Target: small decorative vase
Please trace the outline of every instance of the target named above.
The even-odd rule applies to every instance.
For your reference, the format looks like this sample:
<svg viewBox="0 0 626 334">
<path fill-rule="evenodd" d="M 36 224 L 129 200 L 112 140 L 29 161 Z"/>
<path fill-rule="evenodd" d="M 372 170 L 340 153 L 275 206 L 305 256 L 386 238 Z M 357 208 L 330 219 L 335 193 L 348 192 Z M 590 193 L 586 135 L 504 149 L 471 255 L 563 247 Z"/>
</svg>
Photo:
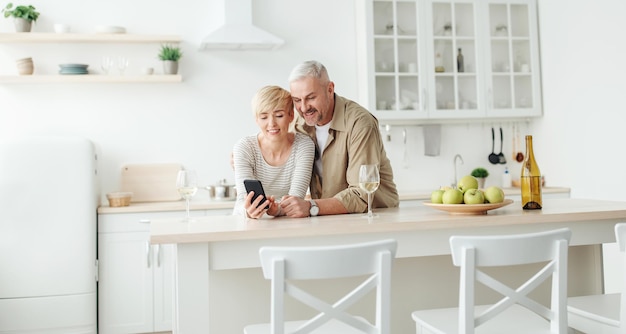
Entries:
<svg viewBox="0 0 626 334">
<path fill-rule="evenodd" d="M 478 185 L 479 189 L 484 189 L 485 182 L 486 178 L 482 177 L 483 178 L 480 177 L 476 178 L 478 182 Z"/>
<path fill-rule="evenodd" d="M 14 24 L 16 32 L 31 32 L 32 25 L 32 21 L 30 20 L 25 19 L 21 18 L 15 18 L 14 20 Z"/>
<path fill-rule="evenodd" d="M 34 71 L 34 65 L 32 59 L 33 58 L 24 58 L 16 61 L 16 65 L 18 72 L 19 75 L 32 75 Z"/>
<path fill-rule="evenodd" d="M 163 68 L 164 74 L 177 74 L 178 72 L 178 62 L 176 61 L 171 61 L 167 60 L 163 62 Z"/>
</svg>

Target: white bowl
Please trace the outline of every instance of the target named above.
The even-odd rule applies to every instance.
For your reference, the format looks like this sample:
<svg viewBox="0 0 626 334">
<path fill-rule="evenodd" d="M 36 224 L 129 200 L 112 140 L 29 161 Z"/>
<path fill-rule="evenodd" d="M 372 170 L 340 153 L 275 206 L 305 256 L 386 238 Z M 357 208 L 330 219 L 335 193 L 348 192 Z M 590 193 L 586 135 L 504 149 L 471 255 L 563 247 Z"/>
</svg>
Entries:
<svg viewBox="0 0 626 334">
<path fill-rule="evenodd" d="M 69 33 L 70 31 L 71 30 L 69 25 L 57 23 L 58 24 L 54 24 L 54 31 L 57 33 Z"/>
</svg>

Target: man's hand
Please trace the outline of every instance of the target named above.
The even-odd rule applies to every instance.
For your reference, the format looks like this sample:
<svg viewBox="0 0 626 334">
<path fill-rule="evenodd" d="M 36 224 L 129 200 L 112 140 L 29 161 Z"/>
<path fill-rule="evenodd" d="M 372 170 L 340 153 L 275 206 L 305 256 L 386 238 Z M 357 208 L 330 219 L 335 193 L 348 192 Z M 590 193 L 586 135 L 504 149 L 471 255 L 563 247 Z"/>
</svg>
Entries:
<svg viewBox="0 0 626 334">
<path fill-rule="evenodd" d="M 299 218 L 308 217 L 310 214 L 310 209 L 311 203 L 301 198 L 294 196 L 285 196 L 281 199 L 280 204 L 283 213 L 287 216 L 295 218 Z"/>
</svg>

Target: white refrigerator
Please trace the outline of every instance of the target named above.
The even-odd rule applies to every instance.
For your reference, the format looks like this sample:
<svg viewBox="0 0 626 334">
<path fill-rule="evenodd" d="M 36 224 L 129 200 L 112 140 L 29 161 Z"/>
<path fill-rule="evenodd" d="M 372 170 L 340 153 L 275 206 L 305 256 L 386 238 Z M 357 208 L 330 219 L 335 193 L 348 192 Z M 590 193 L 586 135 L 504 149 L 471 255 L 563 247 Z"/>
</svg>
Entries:
<svg viewBox="0 0 626 334">
<path fill-rule="evenodd" d="M 97 333 L 97 270 L 96 255 L 98 188 L 95 150 L 91 141 L 82 138 L 46 136 L 23 138 L 0 142 L 0 333 L 64 333 Z"/>
</svg>

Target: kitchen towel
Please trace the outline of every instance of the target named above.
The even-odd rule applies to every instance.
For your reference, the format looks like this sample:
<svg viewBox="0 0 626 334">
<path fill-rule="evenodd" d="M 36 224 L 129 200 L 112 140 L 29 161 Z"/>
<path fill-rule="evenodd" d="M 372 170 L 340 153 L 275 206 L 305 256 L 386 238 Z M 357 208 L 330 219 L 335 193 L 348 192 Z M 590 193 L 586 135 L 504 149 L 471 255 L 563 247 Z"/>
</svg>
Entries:
<svg viewBox="0 0 626 334">
<path fill-rule="evenodd" d="M 424 145 L 424 154 L 427 156 L 439 156 L 440 152 L 441 142 L 441 125 L 437 124 L 430 125 L 423 125 Z"/>
</svg>

